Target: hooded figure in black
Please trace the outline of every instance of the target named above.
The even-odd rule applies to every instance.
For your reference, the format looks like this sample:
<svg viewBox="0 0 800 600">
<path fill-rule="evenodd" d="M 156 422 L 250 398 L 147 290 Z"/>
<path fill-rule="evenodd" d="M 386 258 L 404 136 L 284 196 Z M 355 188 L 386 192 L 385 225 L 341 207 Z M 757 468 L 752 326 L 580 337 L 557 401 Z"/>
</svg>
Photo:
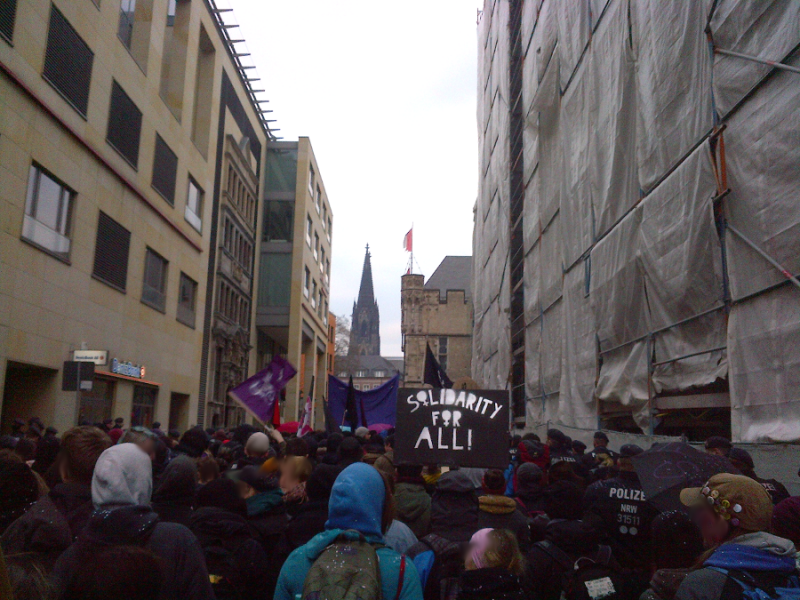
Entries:
<svg viewBox="0 0 800 600">
<path fill-rule="evenodd" d="M 599 534 L 592 526 L 580 520 L 582 512 L 582 497 L 581 488 L 573 482 L 561 481 L 551 485 L 546 491 L 545 508 L 550 520 L 544 531 L 544 541 L 533 545 L 528 555 L 529 571 L 527 579 L 538 600 L 559 600 L 561 596 L 565 569 L 556 559 L 552 546 L 564 554 L 573 562 L 582 557 L 594 557 L 599 551 Z"/>
<path fill-rule="evenodd" d="M 217 600 L 226 600 L 230 598 L 270 600 L 274 592 L 275 581 L 270 575 L 270 563 L 264 550 L 251 529 L 246 518 L 247 508 L 245 501 L 239 496 L 235 482 L 227 478 L 219 478 L 205 485 L 197 494 L 197 508 L 191 516 L 191 530 L 196 536 L 205 554 L 208 571 L 213 584 Z"/>
<path fill-rule="evenodd" d="M 283 554 L 287 555 L 295 549 L 305 544 L 312 538 L 325 530 L 325 523 L 328 518 L 328 504 L 334 482 L 342 469 L 336 465 L 320 464 L 314 470 L 306 483 L 306 490 L 309 500 L 300 505 L 297 513 L 288 524 L 283 541 Z"/>
<path fill-rule="evenodd" d="M 75 543 L 66 550 L 56 562 L 53 573 L 54 586 L 61 597 L 70 589 L 77 572 L 88 562 L 101 555 L 104 547 L 123 545 L 134 545 L 151 550 L 159 560 L 164 578 L 159 598 L 165 600 L 214 600 L 202 550 L 195 536 L 184 526 L 173 523 L 160 523 L 157 515 L 149 506 L 152 487 L 152 468 L 150 458 L 135 444 L 125 443 L 112 446 L 102 453 L 96 464 L 92 481 L 92 495 L 95 511 Z"/>
<path fill-rule="evenodd" d="M 195 492 L 197 485 L 197 467 L 195 461 L 187 456 L 181 455 L 169 462 L 157 483 L 152 495 L 152 508 L 159 516 L 162 522 L 178 523 L 188 527 L 192 513 L 192 509 L 195 501 Z"/>
<path fill-rule="evenodd" d="M 516 474 L 517 480 L 516 500 L 519 505 L 521 510 L 530 518 L 534 518 L 538 515 L 545 512 L 545 487 L 543 483 L 544 474 L 541 468 L 535 464 L 531 463 L 525 463 L 519 467 Z"/>
</svg>

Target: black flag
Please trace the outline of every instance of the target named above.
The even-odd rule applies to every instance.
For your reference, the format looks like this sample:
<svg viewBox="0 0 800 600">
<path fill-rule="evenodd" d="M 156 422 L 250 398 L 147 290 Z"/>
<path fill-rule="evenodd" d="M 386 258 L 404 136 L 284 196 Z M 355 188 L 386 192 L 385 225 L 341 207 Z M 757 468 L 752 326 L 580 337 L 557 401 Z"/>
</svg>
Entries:
<svg viewBox="0 0 800 600">
<path fill-rule="evenodd" d="M 352 375 L 349 379 L 345 410 L 345 422 L 351 427 L 351 431 L 355 431 L 358 426 L 358 417 L 357 413 L 355 389 L 353 383 Z"/>
<path fill-rule="evenodd" d="M 325 399 L 323 399 L 326 433 L 329 435 L 333 433 L 341 433 L 341 430 L 337 422 L 335 422 L 331 413 L 329 402 Z"/>
<path fill-rule="evenodd" d="M 426 352 L 424 368 L 424 384 L 430 384 L 434 389 L 452 388 L 453 384 L 434 356 L 430 346 L 426 344 Z"/>
</svg>

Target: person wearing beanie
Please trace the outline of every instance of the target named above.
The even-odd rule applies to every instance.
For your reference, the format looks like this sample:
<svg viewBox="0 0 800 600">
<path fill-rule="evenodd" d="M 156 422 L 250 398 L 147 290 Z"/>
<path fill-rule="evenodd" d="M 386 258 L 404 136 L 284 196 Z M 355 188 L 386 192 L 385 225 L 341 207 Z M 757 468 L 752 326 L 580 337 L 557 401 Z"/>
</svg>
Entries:
<svg viewBox="0 0 800 600">
<path fill-rule="evenodd" d="M 272 598 L 277 576 L 277 570 L 249 525 L 247 518 L 247 507 L 245 501 L 238 495 L 236 483 L 231 479 L 219 478 L 204 486 L 197 494 L 197 508 L 190 516 L 190 526 L 205 554 L 208 571 L 218 598 L 224 597 L 225 578 L 235 578 L 238 585 L 237 591 L 245 598 Z"/>
<path fill-rule="evenodd" d="M 356 437 L 351 436 L 344 439 L 338 447 L 339 465 L 343 468 L 357 462 L 361 462 L 364 455 L 364 452 L 361 444 Z"/>
<path fill-rule="evenodd" d="M 545 510 L 550 520 L 544 529 L 544 540 L 533 544 L 527 556 L 530 567 L 528 574 L 529 583 L 538 600 L 559 600 L 564 590 L 565 579 L 569 579 L 566 564 L 573 564 L 582 559 L 589 561 L 597 561 L 600 554 L 600 537 L 596 528 L 581 520 L 582 508 L 581 488 L 575 483 L 570 481 L 560 481 L 546 488 L 544 504 Z M 619 596 L 623 598 L 631 598 L 639 596 Z"/>
<path fill-rule="evenodd" d="M 519 509 L 518 504 L 515 500 L 504 495 L 506 482 L 501 470 L 491 469 L 486 471 L 483 477 L 482 487 L 484 494 L 479 497 L 479 515 L 478 524 L 480 528 L 507 529 L 513 532 L 517 538 L 517 542 L 522 551 L 527 551 L 530 543 L 530 533 L 526 516 Z"/>
<path fill-rule="evenodd" d="M 579 458 L 584 456 L 587 448 L 586 444 L 579 440 L 573 440 L 572 445 L 572 449 L 575 456 Z"/>
<path fill-rule="evenodd" d="M 247 506 L 247 517 L 251 526 L 258 534 L 263 547 L 268 553 L 273 551 L 277 546 L 287 527 L 289 518 L 277 477 L 263 473 L 255 466 L 247 466 L 238 473 L 238 485 L 241 496 L 245 499 Z"/>
<path fill-rule="evenodd" d="M 384 535 L 393 520 L 391 493 L 380 473 L 372 466 L 362 463 L 354 463 L 342 471 L 337 477 L 332 489 L 329 504 L 329 518 L 325 525 L 325 531 L 291 553 L 281 569 L 274 600 L 292 600 L 303 593 L 306 578 L 312 566 L 326 548 L 342 536 L 352 540 L 364 539 L 374 545 L 378 563 L 381 596 L 386 599 L 405 600 L 421 600 L 422 594 L 419 576 L 412 561 L 405 558 L 384 544 Z"/>
<path fill-rule="evenodd" d="M 517 489 L 515 499 L 521 510 L 528 518 L 534 518 L 544 512 L 545 508 L 545 486 L 543 485 L 544 473 L 540 467 L 533 463 L 524 463 L 518 468 L 516 473 L 517 483 Z"/>
<path fill-rule="evenodd" d="M 677 590 L 675 600 L 738 600 L 755 595 L 744 596 L 745 587 L 758 593 L 758 597 L 775 597 L 772 590 L 780 587 L 797 588 L 796 548 L 792 541 L 769 533 L 773 515 L 773 503 L 767 491 L 757 482 L 747 476 L 723 473 L 711 477 L 703 487 L 684 489 L 680 495 L 681 502 L 691 510 L 694 519 L 699 527 L 708 550 L 700 559 L 701 567 L 689 573 Z"/>
<path fill-rule="evenodd" d="M 195 499 L 197 484 L 197 463 L 186 455 L 180 455 L 168 463 L 154 488 L 152 496 L 152 506 L 162 522 L 178 523 L 188 527 Z"/>
<path fill-rule="evenodd" d="M 758 477 L 754 469 L 754 462 L 751 456 L 746 450 L 734 447 L 729 450 L 728 454 L 728 458 L 732 465 L 738 469 L 743 474 L 760 483 L 770 495 L 774 505 L 775 505 L 791 496 L 785 486 L 780 482 L 774 479 L 765 479 Z"/>
<path fill-rule="evenodd" d="M 800 497 L 790 497 L 780 502 L 774 507 L 772 521 L 772 530 L 775 535 L 791 540 L 795 544 L 796 548 L 800 549 Z"/>
<path fill-rule="evenodd" d="M 614 478 L 598 481 L 588 487 L 584 496 L 584 521 L 597 529 L 601 534 L 603 543 L 611 547 L 613 555 L 623 568 L 631 571 L 631 579 L 638 585 L 637 593 L 641 594 L 648 588 L 651 561 L 650 550 L 650 533 L 652 523 L 658 512 L 647 500 L 632 461 L 633 457 L 643 452 L 642 448 L 633 444 L 626 444 L 620 449 L 619 472 Z"/>
<path fill-rule="evenodd" d="M 640 600 L 666 600 L 674 598 L 678 588 L 703 551 L 703 541 L 699 529 L 686 512 L 679 510 L 670 510 L 659 515 L 654 519 L 651 529 L 652 558 L 653 562 L 652 568 L 653 574 L 650 583 L 650 588 L 641 596 Z"/>
<path fill-rule="evenodd" d="M 210 440 L 205 432 L 199 427 L 195 427 L 186 431 L 180 439 L 180 441 L 173 450 L 177 454 L 183 454 L 195 459 L 200 458 L 208 448 Z"/>
<path fill-rule="evenodd" d="M 164 578 L 160 597 L 182 600 L 213 600 L 214 596 L 209 580 L 202 551 L 195 536 L 185 526 L 174 523 L 160 523 L 157 515 L 149 505 L 152 486 L 152 471 L 150 458 L 136 444 L 124 443 L 107 448 L 97 460 L 92 479 L 92 499 L 96 509 L 76 541 L 58 558 L 53 571 L 54 585 L 61 598 L 70 586 L 83 565 L 105 547 L 127 545 L 142 546 L 153 552 L 160 561 Z"/>
<path fill-rule="evenodd" d="M 524 560 L 513 534 L 506 530 L 497 530 L 486 528 L 478 531 L 471 538 L 465 561 L 465 569 L 460 576 L 457 600 L 522 600 L 528 597 L 520 584 L 524 569 Z"/>
<path fill-rule="evenodd" d="M 733 446 L 732 442 L 727 438 L 720 436 L 712 436 L 707 439 L 705 443 L 705 449 L 707 453 L 719 456 L 726 457 Z"/>
<path fill-rule="evenodd" d="M 361 426 L 355 430 L 354 434 L 361 442 L 365 442 L 368 438 L 370 433 L 368 427 Z"/>
<path fill-rule="evenodd" d="M 397 480 L 395 488 L 395 498 L 397 514 L 397 519 L 407 525 L 418 539 L 421 539 L 430 532 L 431 506 L 431 498 L 425 489 L 425 481 L 422 477 L 422 465 L 399 464 L 397 468 Z"/>
</svg>

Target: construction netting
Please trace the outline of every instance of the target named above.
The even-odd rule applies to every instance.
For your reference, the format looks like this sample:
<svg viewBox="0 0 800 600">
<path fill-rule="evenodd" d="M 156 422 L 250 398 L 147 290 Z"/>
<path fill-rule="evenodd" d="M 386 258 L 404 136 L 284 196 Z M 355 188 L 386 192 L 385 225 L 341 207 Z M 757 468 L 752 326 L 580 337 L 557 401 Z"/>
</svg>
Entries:
<svg viewBox="0 0 800 600">
<path fill-rule="evenodd" d="M 520 23 L 509 21 L 517 0 L 487 0 L 479 25 L 478 119 L 481 171 L 474 230 L 475 326 L 472 375 L 481 385 L 507 387 L 511 369 L 510 274 L 512 268 L 509 173 L 518 166 L 510 163 L 509 119 L 520 112 L 510 95 L 512 77 L 521 76 L 524 200 L 522 229 L 525 338 L 525 418 L 528 425 L 550 421 L 590 430 L 598 424 L 598 403 L 626 409 L 645 432 L 652 426 L 656 396 L 678 394 L 727 380 L 735 441 L 800 440 L 800 289 L 792 275 L 800 269 L 800 73 L 758 61 L 800 65 L 800 1 L 776 0 L 524 0 Z M 523 60 L 516 73 L 509 59 L 512 27 L 520 27 Z"/>
</svg>

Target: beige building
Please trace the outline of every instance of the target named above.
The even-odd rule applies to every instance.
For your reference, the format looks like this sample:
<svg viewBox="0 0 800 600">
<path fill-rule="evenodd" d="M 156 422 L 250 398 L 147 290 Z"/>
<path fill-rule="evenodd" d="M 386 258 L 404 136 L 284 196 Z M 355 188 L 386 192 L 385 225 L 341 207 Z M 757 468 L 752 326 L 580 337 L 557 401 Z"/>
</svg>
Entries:
<svg viewBox="0 0 800 600">
<path fill-rule="evenodd" d="M 442 368 L 454 383 L 454 387 L 474 387 L 471 376 L 473 309 L 471 295 L 471 279 L 472 259 L 468 256 L 447 256 L 426 283 L 424 275 L 412 274 L 402 276 L 401 291 L 401 321 L 405 362 L 404 385 L 416 386 L 424 383 L 426 345 L 430 345 L 432 351 Z"/>
<path fill-rule="evenodd" d="M 313 426 L 322 427 L 324 416 L 322 400 L 327 397 L 330 278 L 333 215 L 319 167 L 308 137 L 300 137 L 297 142 L 273 141 L 267 145 L 263 199 L 264 211 L 263 233 L 260 239 L 260 264 L 256 323 L 258 331 L 258 358 L 260 366 L 267 366 L 275 354 L 283 355 L 298 371 L 298 375 L 287 385 L 281 416 L 283 421 L 299 420 L 307 397 L 311 395 L 314 405 Z"/>
<path fill-rule="evenodd" d="M 182 430 L 204 419 L 204 399 L 214 365 L 209 356 L 219 322 L 226 321 L 244 354 L 235 359 L 239 375 L 255 367 L 249 326 L 256 253 L 245 254 L 241 240 L 229 251 L 237 266 L 222 264 L 226 239 L 221 231 L 226 213 L 234 216 L 245 240 L 253 241 L 258 234 L 259 157 L 269 135 L 247 76 L 214 3 L 183 0 L 127 0 L 111 2 L 29 0 L 3 3 L 0 24 L 0 211 L 0 424 L 5 431 L 14 418 L 37 416 L 63 430 L 83 420 L 123 417 L 126 423 L 149 425 L 154 420 Z M 62 365 L 75 357 L 98 362 L 91 390 L 62 393 Z M 236 300 L 218 302 L 221 275 L 230 273 Z M 248 194 L 232 193 L 226 164 L 236 167 Z"/>
</svg>

